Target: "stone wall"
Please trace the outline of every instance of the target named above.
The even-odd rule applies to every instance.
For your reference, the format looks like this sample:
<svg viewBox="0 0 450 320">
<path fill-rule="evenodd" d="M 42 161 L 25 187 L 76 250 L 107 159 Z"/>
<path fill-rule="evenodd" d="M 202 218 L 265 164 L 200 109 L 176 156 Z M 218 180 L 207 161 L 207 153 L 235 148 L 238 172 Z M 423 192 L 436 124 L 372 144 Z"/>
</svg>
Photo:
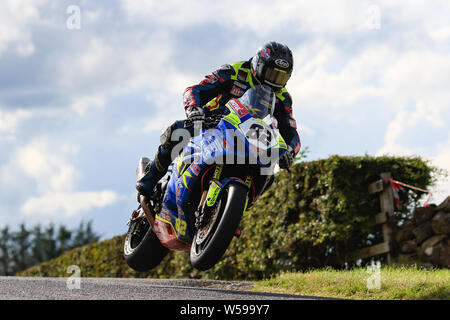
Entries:
<svg viewBox="0 0 450 320">
<path fill-rule="evenodd" d="M 399 260 L 400 263 L 407 263 L 416 262 L 422 265 L 430 267 L 434 266 L 439 267 L 450 267 L 450 195 L 440 206 L 432 205 L 425 207 L 420 207 L 415 209 L 411 220 L 406 221 L 397 231 L 395 235 L 396 242 L 400 251 Z"/>
</svg>

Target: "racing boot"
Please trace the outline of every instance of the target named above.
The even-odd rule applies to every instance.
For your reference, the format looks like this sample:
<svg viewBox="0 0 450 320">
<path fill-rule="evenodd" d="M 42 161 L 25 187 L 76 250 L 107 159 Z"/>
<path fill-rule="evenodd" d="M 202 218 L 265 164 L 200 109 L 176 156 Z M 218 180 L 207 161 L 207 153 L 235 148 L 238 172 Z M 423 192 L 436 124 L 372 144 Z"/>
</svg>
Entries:
<svg viewBox="0 0 450 320">
<path fill-rule="evenodd" d="M 142 195 L 146 196 L 147 198 L 151 196 L 156 185 L 161 178 L 165 175 L 170 164 L 170 157 L 168 161 L 164 161 L 166 157 L 162 156 L 167 152 L 161 152 L 161 146 L 160 146 L 156 155 L 153 161 L 148 165 L 148 170 L 146 167 L 146 174 L 141 178 L 137 181 L 136 186 L 137 191 Z"/>
</svg>

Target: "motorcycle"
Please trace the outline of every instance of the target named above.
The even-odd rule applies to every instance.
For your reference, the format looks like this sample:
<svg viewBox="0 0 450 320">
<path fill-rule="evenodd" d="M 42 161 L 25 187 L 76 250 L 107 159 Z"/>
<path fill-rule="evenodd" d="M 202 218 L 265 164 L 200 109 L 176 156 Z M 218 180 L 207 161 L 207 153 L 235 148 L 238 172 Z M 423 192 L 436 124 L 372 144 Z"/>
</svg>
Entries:
<svg viewBox="0 0 450 320">
<path fill-rule="evenodd" d="M 277 129 L 273 113 L 276 98 L 270 88 L 264 85 L 259 85 L 248 90 L 241 98 L 230 100 L 226 105 L 228 113 L 218 117 L 206 117 L 201 133 L 193 136 L 172 163 L 167 175 L 158 182 L 150 199 L 138 194 L 139 208 L 134 210 L 128 222 L 129 226 L 124 245 L 124 258 L 130 267 L 138 271 L 147 271 L 157 266 L 164 258 L 170 250 L 190 251 L 190 261 L 193 267 L 202 271 L 210 269 L 221 259 L 236 233 L 242 217 L 258 198 L 271 184 L 274 178 L 274 168 L 282 154 L 287 151 L 287 146 Z M 148 158 L 140 158 L 137 170 L 137 179 L 143 176 L 151 163 Z"/>
</svg>

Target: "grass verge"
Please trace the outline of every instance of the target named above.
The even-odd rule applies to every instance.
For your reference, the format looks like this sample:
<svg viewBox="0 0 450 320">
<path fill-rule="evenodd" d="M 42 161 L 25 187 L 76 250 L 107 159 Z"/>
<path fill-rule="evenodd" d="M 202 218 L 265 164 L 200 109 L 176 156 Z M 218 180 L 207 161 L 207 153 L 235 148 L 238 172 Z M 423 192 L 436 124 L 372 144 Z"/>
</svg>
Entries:
<svg viewBox="0 0 450 320">
<path fill-rule="evenodd" d="M 450 269 L 438 269 L 428 270 L 415 266 L 411 267 L 383 267 L 379 269 L 379 282 L 376 280 L 377 274 L 369 271 L 365 268 L 357 268 L 350 270 L 335 270 L 331 269 L 313 270 L 302 273 L 284 273 L 270 279 L 256 282 L 254 287 L 255 291 L 282 293 L 335 298 L 369 300 L 450 300 Z"/>
</svg>

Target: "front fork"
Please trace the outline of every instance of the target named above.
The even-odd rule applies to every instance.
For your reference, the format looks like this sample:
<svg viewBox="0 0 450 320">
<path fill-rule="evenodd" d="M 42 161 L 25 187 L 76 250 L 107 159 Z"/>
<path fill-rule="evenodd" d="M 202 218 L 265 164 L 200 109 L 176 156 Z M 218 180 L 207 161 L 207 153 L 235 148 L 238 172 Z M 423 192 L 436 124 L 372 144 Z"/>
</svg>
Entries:
<svg viewBox="0 0 450 320">
<path fill-rule="evenodd" d="M 223 184 L 219 182 L 221 178 L 221 174 L 223 170 L 223 165 L 219 163 L 216 167 L 208 189 L 204 190 L 198 208 L 197 212 L 201 212 L 202 208 L 204 208 L 206 201 L 206 207 L 212 207 L 215 205 L 216 201 L 219 197 L 219 195 L 224 186 Z M 251 175 L 248 175 L 245 180 L 245 184 L 250 190 L 252 183 L 252 179 Z M 245 211 L 247 207 L 248 201 L 248 196 L 247 198 L 244 210 L 244 214 L 245 216 Z"/>
<path fill-rule="evenodd" d="M 150 224 L 152 230 L 155 222 L 154 216 L 152 213 L 152 209 L 148 206 L 148 202 L 146 197 L 142 195 L 140 195 L 140 203 L 143 210 L 147 219 Z"/>
<path fill-rule="evenodd" d="M 200 211 L 203 207 L 208 195 L 210 190 L 213 185 L 213 183 L 217 182 L 220 178 L 220 176 L 223 170 L 223 165 L 216 165 L 216 166 L 212 179 L 210 180 L 210 184 L 208 189 L 205 188 L 202 195 L 201 200 L 198 207 L 197 212 L 201 212 Z"/>
</svg>

